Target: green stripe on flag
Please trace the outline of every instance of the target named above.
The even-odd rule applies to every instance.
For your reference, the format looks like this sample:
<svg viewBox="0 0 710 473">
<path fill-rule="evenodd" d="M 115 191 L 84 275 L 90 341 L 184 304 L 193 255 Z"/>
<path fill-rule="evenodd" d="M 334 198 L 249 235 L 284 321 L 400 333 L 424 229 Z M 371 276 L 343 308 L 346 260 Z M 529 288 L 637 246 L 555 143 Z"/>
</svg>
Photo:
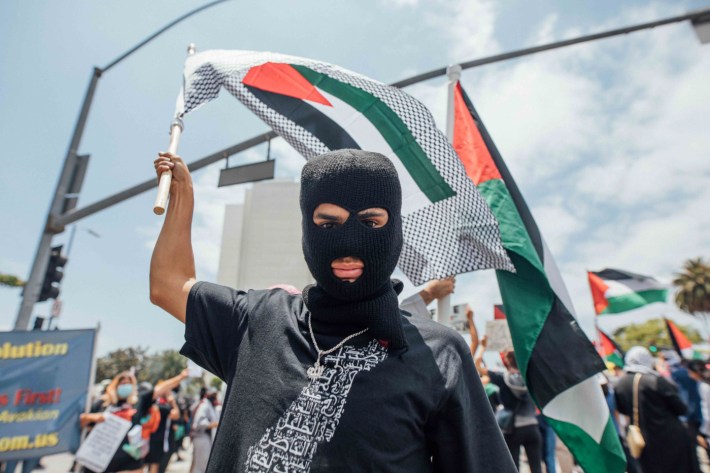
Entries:
<svg viewBox="0 0 710 473">
<path fill-rule="evenodd" d="M 545 417 L 547 421 L 554 429 L 564 444 L 580 446 L 574 450 L 575 457 L 586 473 L 597 473 L 620 472 L 626 471 L 626 459 L 620 444 L 616 429 L 610 416 L 604 430 L 599 444 L 583 430 L 579 427 L 573 424 Z"/>
<path fill-rule="evenodd" d="M 517 362 L 523 376 L 527 379 L 527 366 L 538 337 L 552 308 L 555 294 L 549 284 L 542 265 L 508 190 L 503 181 L 498 178 L 478 184 L 478 190 L 487 202 L 499 223 L 502 243 L 516 269 L 516 274 L 505 271 L 496 271 L 502 298 L 504 302 L 508 322 L 516 351 Z"/>
<path fill-rule="evenodd" d="M 377 129 L 407 170 L 419 188 L 433 204 L 434 203 L 457 195 L 440 174 L 430 159 L 416 141 L 408 127 L 394 111 L 377 97 L 361 89 L 312 70 L 304 66 L 291 65 L 297 70 L 310 82 L 315 86 L 345 102 L 364 115 Z"/>
<path fill-rule="evenodd" d="M 656 302 L 666 302 L 668 289 L 653 289 L 651 290 L 642 291 L 606 298 L 609 304 L 605 310 L 600 315 L 614 314 L 629 311 Z"/>
<path fill-rule="evenodd" d="M 613 363 L 618 367 L 620 368 L 624 368 L 624 362 L 620 355 L 615 352 L 605 357 L 606 361 Z"/>
</svg>

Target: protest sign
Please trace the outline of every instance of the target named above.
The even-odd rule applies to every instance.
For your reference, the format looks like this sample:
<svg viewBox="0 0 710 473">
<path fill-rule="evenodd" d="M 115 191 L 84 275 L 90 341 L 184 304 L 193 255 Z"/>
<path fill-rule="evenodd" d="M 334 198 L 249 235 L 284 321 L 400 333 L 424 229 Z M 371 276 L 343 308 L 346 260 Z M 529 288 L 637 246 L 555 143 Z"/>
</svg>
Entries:
<svg viewBox="0 0 710 473">
<path fill-rule="evenodd" d="M 487 350 L 499 352 L 513 347 L 512 339 L 510 333 L 507 320 L 492 320 L 486 322 L 485 332 L 487 337 Z"/>
<path fill-rule="evenodd" d="M 198 378 L 202 377 L 204 370 L 194 362 L 193 361 L 188 359 L 187 365 L 188 375 L 191 378 Z"/>
<path fill-rule="evenodd" d="M 131 427 L 132 423 L 115 415 L 108 413 L 104 413 L 104 422 L 96 424 L 77 452 L 76 457 L 76 461 L 89 468 L 94 471 L 104 471 L 108 466 L 111 460 Z"/>
<path fill-rule="evenodd" d="M 83 412 L 86 404 L 94 351 L 96 329 L 85 330 L 49 331 L 22 331 L 0 332 L 0 424 L 0 461 L 20 460 L 68 451 L 76 451 L 80 441 L 79 415 Z"/>
</svg>

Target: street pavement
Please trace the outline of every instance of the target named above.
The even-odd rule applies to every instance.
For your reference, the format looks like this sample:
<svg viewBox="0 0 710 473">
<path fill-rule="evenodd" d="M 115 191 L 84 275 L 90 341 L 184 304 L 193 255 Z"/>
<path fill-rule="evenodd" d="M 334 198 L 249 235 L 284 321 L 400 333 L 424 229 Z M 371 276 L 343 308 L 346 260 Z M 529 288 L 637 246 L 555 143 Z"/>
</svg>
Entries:
<svg viewBox="0 0 710 473">
<path fill-rule="evenodd" d="M 43 458 L 41 463 L 46 468 L 33 470 L 36 473 L 42 472 L 49 473 L 69 473 L 73 462 L 73 455 L 67 453 L 49 456 Z M 180 455 L 183 461 L 178 462 L 173 455 L 173 460 L 167 469 L 167 473 L 189 473 L 192 457 L 191 447 L 186 451 L 181 451 Z M 18 467 L 15 473 L 21 473 L 20 467 Z M 184 442 L 187 444 L 190 442 Z"/>
</svg>

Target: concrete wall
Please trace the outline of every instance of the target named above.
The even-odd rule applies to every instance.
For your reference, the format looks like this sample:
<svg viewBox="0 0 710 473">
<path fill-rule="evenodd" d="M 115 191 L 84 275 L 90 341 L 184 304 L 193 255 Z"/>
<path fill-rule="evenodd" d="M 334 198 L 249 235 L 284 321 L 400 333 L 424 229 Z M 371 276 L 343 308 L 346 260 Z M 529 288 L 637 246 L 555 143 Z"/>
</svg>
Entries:
<svg viewBox="0 0 710 473">
<path fill-rule="evenodd" d="M 262 289 L 275 284 L 290 284 L 300 289 L 313 281 L 302 255 L 301 242 L 301 216 L 298 199 L 300 187 L 298 183 L 287 181 L 264 181 L 253 185 L 246 193 L 244 205 L 226 205 L 218 274 L 218 283 L 241 289 Z"/>
</svg>

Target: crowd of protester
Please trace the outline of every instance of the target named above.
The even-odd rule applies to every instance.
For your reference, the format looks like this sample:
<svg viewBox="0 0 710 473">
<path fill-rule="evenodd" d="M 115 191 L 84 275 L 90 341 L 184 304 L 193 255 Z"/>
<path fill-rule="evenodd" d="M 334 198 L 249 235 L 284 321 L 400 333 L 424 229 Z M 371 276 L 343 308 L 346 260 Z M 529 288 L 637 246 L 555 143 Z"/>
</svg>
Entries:
<svg viewBox="0 0 710 473">
<path fill-rule="evenodd" d="M 616 431 L 619 436 L 627 461 L 627 472 L 632 473 L 701 473 L 699 454 L 710 458 L 710 364 L 702 360 L 685 360 L 673 349 L 661 350 L 655 358 L 645 347 L 635 346 L 625 354 L 623 368 L 607 361 L 607 371 L 598 375 L 600 386 L 605 396 Z M 524 450 L 531 473 L 555 473 L 559 470 L 563 473 L 581 471 L 570 454 L 536 407 L 528 392 L 519 370 L 512 348 L 499 353 L 504 370 L 487 368 L 482 358 L 488 342 L 485 336 L 479 339 L 473 318 L 473 312 L 468 310 L 468 324 L 472 342 L 471 349 L 475 364 L 515 464 L 519 469 L 520 453 Z M 646 446 L 633 455 L 629 430 L 636 423 Z"/>
<path fill-rule="evenodd" d="M 181 391 L 181 384 L 188 376 L 187 369 L 171 379 L 157 381 L 154 385 L 148 382 L 138 383 L 134 373 L 126 371 L 118 374 L 109 382 L 105 382 L 100 396 L 92 402 L 90 412 L 81 415 L 80 426 L 89 430 L 105 420 L 105 414 L 110 413 L 131 422 L 132 426 L 104 472 L 155 473 L 164 473 L 171 461 L 184 461 L 180 454 L 187 448 L 186 439 L 190 439 L 193 451 L 190 473 L 201 473 L 205 471 L 213 437 L 218 425 L 219 413 L 219 393 L 216 389 L 203 387 L 195 399 Z M 81 472 L 94 473 L 89 468 L 81 467 Z"/>
</svg>

